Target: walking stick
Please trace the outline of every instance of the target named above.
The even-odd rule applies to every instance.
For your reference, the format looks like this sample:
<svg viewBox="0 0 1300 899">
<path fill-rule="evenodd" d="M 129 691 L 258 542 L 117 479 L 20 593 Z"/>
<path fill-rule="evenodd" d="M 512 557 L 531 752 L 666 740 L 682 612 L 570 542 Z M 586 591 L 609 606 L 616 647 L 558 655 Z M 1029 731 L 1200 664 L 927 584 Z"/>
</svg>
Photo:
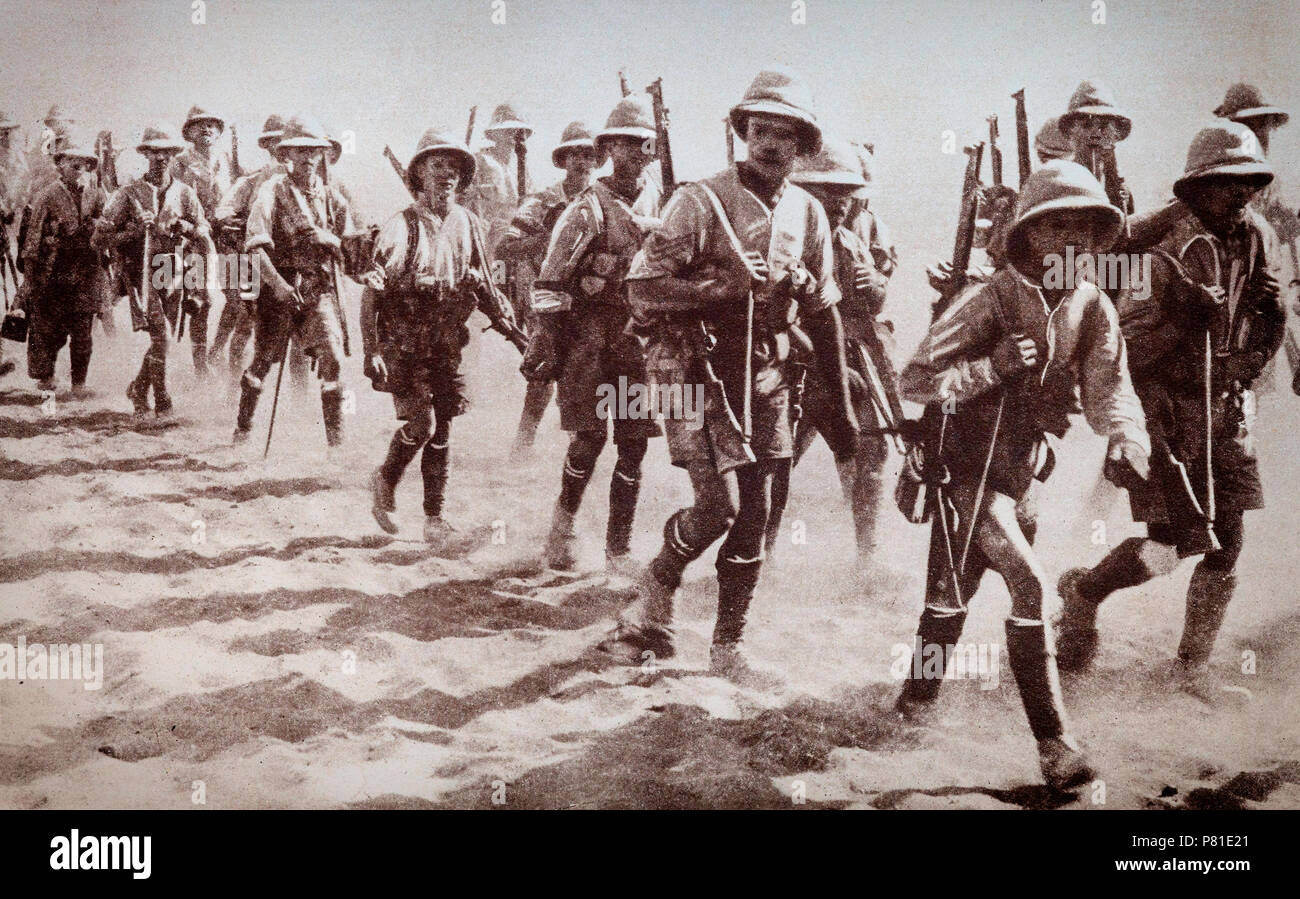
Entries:
<svg viewBox="0 0 1300 899">
<path fill-rule="evenodd" d="M 283 348 L 280 355 L 279 366 L 273 398 L 273 402 L 264 452 L 264 459 L 268 458 L 269 454 L 278 405 L 278 400 L 280 393 L 284 370 L 286 366 L 292 328 L 291 326 L 286 332 L 283 342 Z"/>
</svg>

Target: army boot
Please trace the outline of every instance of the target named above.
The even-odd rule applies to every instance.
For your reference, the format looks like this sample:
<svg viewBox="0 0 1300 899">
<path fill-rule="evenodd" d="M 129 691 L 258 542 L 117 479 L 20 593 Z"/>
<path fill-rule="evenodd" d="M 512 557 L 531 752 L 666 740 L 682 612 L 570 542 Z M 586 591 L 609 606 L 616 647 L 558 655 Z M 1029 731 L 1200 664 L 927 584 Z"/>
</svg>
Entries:
<svg viewBox="0 0 1300 899">
<path fill-rule="evenodd" d="M 328 447 L 338 447 L 343 441 L 342 404 L 342 394 L 339 387 L 321 391 L 321 404 Z"/>
<path fill-rule="evenodd" d="M 938 610 L 926 605 L 920 619 L 914 645 L 914 653 L 921 653 L 921 660 L 914 658 L 908 669 L 902 690 L 895 704 L 895 709 L 904 720 L 913 724 L 930 724 L 934 718 L 934 705 L 941 687 L 948 656 L 960 637 L 966 618 L 966 611 Z M 938 672 L 925 668 L 926 647 L 940 647 Z M 934 649 L 929 653 L 933 659 Z"/>
<path fill-rule="evenodd" d="M 1031 622 L 1008 618 L 1005 626 L 1008 656 L 1032 732 L 1038 743 L 1040 765 L 1045 782 L 1054 790 L 1063 791 L 1080 786 L 1094 779 L 1096 775 L 1078 744 L 1067 732 L 1067 720 L 1049 631 L 1045 622 Z"/>
<path fill-rule="evenodd" d="M 1210 671 L 1209 659 L 1237 582 L 1235 573 L 1211 570 L 1202 562 L 1195 567 L 1187 592 L 1184 628 L 1174 669 L 1179 688 L 1207 704 L 1216 705 L 1232 702 L 1239 703 L 1251 701 L 1249 690 L 1227 686 Z"/>
<path fill-rule="evenodd" d="M 657 557 L 640 576 L 637 587 L 639 607 L 625 611 L 620 617 L 618 626 L 597 646 L 598 650 L 614 657 L 621 663 L 631 665 L 643 664 L 649 658 L 667 659 L 675 656 L 676 652 L 672 627 L 675 597 L 681 581 L 681 569 L 660 565 Z"/>
<path fill-rule="evenodd" d="M 762 560 L 742 561 L 720 558 L 717 563 L 719 592 L 717 616 L 710 653 L 710 673 L 727 679 L 736 685 L 757 690 L 773 690 L 782 685 L 783 680 L 778 674 L 752 665 L 742 647 L 743 633 L 747 615 L 759 576 Z"/>
<path fill-rule="evenodd" d="M 257 406 L 262 388 L 262 382 L 245 371 L 241 381 L 241 392 L 239 402 L 236 427 L 232 440 L 237 444 L 245 442 L 250 436 L 253 419 Z"/>
</svg>

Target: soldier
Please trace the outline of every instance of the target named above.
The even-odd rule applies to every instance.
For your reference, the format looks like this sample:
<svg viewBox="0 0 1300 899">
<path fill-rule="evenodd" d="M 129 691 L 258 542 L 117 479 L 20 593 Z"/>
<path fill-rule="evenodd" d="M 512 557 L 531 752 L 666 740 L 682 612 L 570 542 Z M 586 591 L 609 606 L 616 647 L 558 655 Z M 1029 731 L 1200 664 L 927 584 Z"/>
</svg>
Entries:
<svg viewBox="0 0 1300 899">
<path fill-rule="evenodd" d="M 488 226 L 488 251 L 494 254 L 496 244 L 506 232 L 521 197 L 530 192 L 531 187 L 526 177 L 524 186 L 518 184 L 516 148 L 533 134 L 531 127 L 524 123 L 512 104 L 507 102 L 498 106 L 483 133 L 490 143 L 489 147 L 476 155 L 476 175 L 466 198 L 467 204 Z"/>
<path fill-rule="evenodd" d="M 838 461 L 852 460 L 858 427 L 849 397 L 830 230 L 823 210 L 809 194 L 788 182 L 796 157 L 816 155 L 822 140 L 807 86 L 792 72 L 761 71 L 729 117 L 736 134 L 748 144 L 748 159 L 702 181 L 680 185 L 665 210 L 663 224 L 646 240 L 629 273 L 629 297 L 641 331 L 649 334 L 647 366 L 659 386 L 711 385 L 701 418 L 672 413 L 664 417 L 671 460 L 690 474 L 695 504 L 671 515 L 664 528 L 665 542 L 642 579 L 642 610 L 628 614 L 601 648 L 632 664 L 647 651 L 663 659 L 675 654 L 672 626 L 673 601 L 686 567 L 725 534 L 717 555 L 718 611 L 710 655 L 710 671 L 743 684 L 770 686 L 772 679 L 750 667 L 741 646 L 745 620 L 759 576 L 774 473 L 793 448 L 789 414 L 788 327 L 796 305 L 835 406 L 823 432 Z"/>
<path fill-rule="evenodd" d="M 1300 251 L 1296 248 L 1300 237 L 1300 223 L 1295 212 L 1282 202 L 1279 179 L 1273 181 L 1251 199 L 1251 208 L 1261 216 L 1268 227 L 1264 232 L 1267 240 L 1266 255 L 1274 269 L 1273 274 L 1283 288 L 1282 303 L 1284 309 L 1300 312 Z M 1238 83 L 1229 88 L 1221 105 L 1214 110 L 1215 115 L 1246 125 L 1255 136 L 1263 156 L 1268 156 L 1271 133 L 1289 123 L 1289 113 L 1265 100 L 1260 90 L 1253 85 Z M 1292 391 L 1300 394 L 1300 341 L 1289 332 L 1284 343 L 1293 376 Z M 1257 382 L 1257 390 L 1272 389 L 1272 363 Z"/>
<path fill-rule="evenodd" d="M 26 161 L 13 140 L 15 132 L 20 126 L 5 113 L 0 113 L 0 237 L 4 238 L 0 251 L 11 260 L 16 250 L 10 242 L 11 228 L 16 229 L 18 216 L 25 207 L 28 176 Z M 6 307 L 19 287 L 14 278 L 14 272 L 5 261 L 0 260 L 0 265 L 6 266 L 0 276 L 7 285 L 5 295 Z M 15 362 L 3 358 L 3 342 L 0 340 L 0 377 L 15 370 Z"/>
<path fill-rule="evenodd" d="M 889 455 L 886 431 L 894 429 L 901 414 L 894 371 L 887 354 L 892 339 L 892 327 L 877 319 L 885 300 L 886 277 L 876 266 L 878 255 L 860 232 L 849 227 L 855 206 L 863 208 L 870 185 L 862 174 L 850 144 L 824 136 L 821 152 L 794 172 L 789 179 L 812 194 L 826 211 L 834 248 L 834 275 L 842 297 L 838 307 L 844 329 L 851 390 L 855 413 L 862 428 L 854 461 L 840 469 L 842 485 L 852 510 L 859 562 L 870 562 L 875 548 L 875 529 L 884 465 Z M 835 414 L 833 397 L 805 354 L 809 366 L 801 404 L 802 420 L 796 421 L 792 468 L 814 442 L 822 424 Z M 767 553 L 773 552 L 788 491 L 789 468 L 779 472 L 773 487 L 772 511 L 767 533 Z M 879 253 L 892 267 L 893 253 Z"/>
<path fill-rule="evenodd" d="M 1277 284 L 1269 270 L 1261 217 L 1248 206 L 1250 198 L 1274 177 L 1247 128 L 1234 122 L 1200 130 L 1191 143 L 1184 175 L 1174 184 L 1174 192 L 1194 213 L 1163 240 L 1152 260 L 1150 298 L 1120 306 L 1120 316 L 1132 353 L 1133 376 L 1144 405 L 1154 447 L 1151 483 L 1129 490 L 1134 520 L 1147 522 L 1147 538 L 1127 538 L 1092 569 L 1070 569 L 1058 583 L 1064 601 L 1059 648 L 1062 668 L 1082 669 L 1091 663 L 1097 649 L 1096 610 L 1112 592 L 1172 572 L 1187 556 L 1201 555 L 1188 586 L 1184 627 L 1174 670 L 1181 688 L 1208 703 L 1220 698 L 1219 684 L 1207 664 L 1235 587 L 1237 562 L 1243 546 L 1243 511 L 1263 508 L 1263 493 L 1254 451 L 1255 401 L 1251 385 L 1280 346 L 1284 321 Z"/>
<path fill-rule="evenodd" d="M 205 257 L 213 252 L 209 224 L 195 190 L 172 175 L 171 163 L 186 147 L 173 126 L 165 122 L 146 128 L 136 150 L 147 160 L 148 170 L 142 177 L 116 191 L 95 231 L 94 245 L 97 250 L 117 253 L 116 264 L 130 285 L 136 286 L 147 280 L 146 294 L 132 297 L 133 328 L 149 332 L 150 344 L 136 378 L 128 385 L 127 394 L 138 416 L 150 412 L 149 391 L 153 390 L 153 410 L 158 417 L 172 413 L 173 405 L 166 384 L 166 361 L 170 330 L 184 313 L 183 293 L 184 266 L 176 260 L 186 245 L 197 247 Z M 147 230 L 150 259 L 144 259 Z M 170 267 L 170 276 L 159 270 L 159 266 Z"/>
<path fill-rule="evenodd" d="M 647 383 L 640 341 L 625 332 L 630 318 L 624 279 L 644 236 L 659 220 L 634 214 L 632 207 L 641 191 L 640 176 L 653 157 L 646 149 L 655 134 L 653 117 L 645 101 L 629 96 L 617 104 L 594 141 L 596 154 L 608 154 L 614 164 L 612 173 L 593 182 L 564 211 L 556 224 L 532 294 L 535 329 L 522 369 L 530 382 L 556 380 L 562 428 L 572 434 L 545 550 L 547 565 L 558 570 L 574 568 L 574 520 L 611 425 L 606 419 L 613 416 L 613 437 L 618 456 L 611 479 L 606 541 L 607 566 L 613 571 L 630 573 L 630 539 L 647 439 L 660 433 L 651 413 L 640 417 L 602 413 L 603 392 Z"/>
<path fill-rule="evenodd" d="M 529 332 L 536 326 L 529 299 L 533 284 L 541 267 L 553 229 L 565 207 L 589 186 L 596 163 L 594 140 L 590 130 L 583 122 L 575 121 L 566 126 L 559 144 L 552 152 L 553 165 L 565 171 L 564 179 L 527 199 L 515 214 L 505 235 L 498 243 L 495 252 L 496 257 L 511 262 L 516 268 L 516 299 L 515 313 L 525 321 Z M 537 428 L 554 392 L 553 381 L 530 380 L 528 384 L 523 409 L 511 452 L 511 461 L 518 462 L 526 458 L 534 442 Z"/>
<path fill-rule="evenodd" d="M 1031 174 L 1021 192 L 1006 243 L 1009 266 L 962 293 L 934 324 L 900 377 L 904 399 L 954 406 L 941 462 L 951 477 L 932 530 L 926 602 L 916 637 L 917 652 L 943 647 L 936 657 L 946 662 L 960 636 L 969 601 L 987 568 L 1000 573 L 1013 600 L 1006 627 L 1007 653 L 1038 748 L 1043 776 L 1051 788 L 1064 789 L 1089 781 L 1094 775 L 1077 742 L 1069 735 L 1049 629 L 1042 614 L 1047 577 L 1033 550 L 1035 481 L 1045 481 L 1054 463 L 1047 435 L 1064 436 L 1080 390 L 1086 419 L 1094 431 L 1109 438 L 1106 477 L 1125 485 L 1145 476 L 1149 447 L 1140 404 L 1130 381 L 1117 314 L 1104 292 L 1083 279 L 1073 287 L 1047 287 L 1049 266 L 1072 246 L 1079 255 L 1105 251 L 1120 233 L 1123 218 L 1088 171 L 1075 163 L 1057 159 Z M 943 674 L 914 662 L 896 706 L 907 720 L 924 720 L 936 699 Z"/>
<path fill-rule="evenodd" d="M 72 394 L 77 400 L 90 395 L 85 384 L 91 357 L 93 320 L 102 298 L 104 272 L 97 252 L 91 246 L 92 236 L 107 199 L 91 175 L 98 163 L 94 151 L 71 139 L 53 153 L 60 178 L 40 190 L 31 201 L 31 213 L 21 253 L 26 274 L 20 307 L 29 313 L 28 372 L 42 391 L 55 391 L 54 373 L 57 356 L 65 343 L 70 343 Z"/>
<path fill-rule="evenodd" d="M 323 182 L 320 166 L 331 144 L 318 123 L 306 116 L 289 118 L 276 148 L 289 171 L 271 177 L 259 187 L 249 212 L 245 252 L 253 254 L 262 282 L 253 361 L 243 375 L 234 441 L 241 444 L 248 438 L 265 379 L 272 365 L 285 359 L 290 339 L 301 341 L 305 353 L 314 359 L 321 382 L 321 404 L 328 445 L 337 447 L 343 439 L 340 363 L 347 350 L 346 325 L 339 296 L 344 243 L 358 237 L 349 208 L 341 193 Z"/>
<path fill-rule="evenodd" d="M 242 253 L 250 207 L 258 189 L 270 178 L 287 170 L 275 156 L 275 147 L 283 132 L 283 121 L 279 115 L 273 114 L 267 117 L 257 143 L 272 158 L 259 169 L 240 177 L 223 197 L 213 216 L 218 251 L 223 254 Z M 216 365 L 225 344 L 229 340 L 229 368 L 233 378 L 238 379 L 243 369 L 243 361 L 247 345 L 253 334 L 256 298 L 251 302 L 240 299 L 233 302 L 228 299 L 222 310 L 208 356 L 209 365 Z"/>
<path fill-rule="evenodd" d="M 483 300 L 496 302 L 491 291 L 485 291 L 491 271 L 485 256 L 481 222 L 466 207 L 456 204 L 456 190 L 473 179 L 476 161 L 466 147 L 447 132 L 434 128 L 424 133 L 406 171 L 408 186 L 416 200 L 382 226 L 375 246 L 373 270 L 365 276 L 360 323 L 368 374 L 377 390 L 392 394 L 397 417 L 403 423 L 393 435 L 384 463 L 371 475 L 372 513 L 383 530 L 395 534 L 398 529 L 391 516 L 396 511 L 395 490 L 408 464 L 421 452 L 426 540 L 443 550 L 467 547 L 472 535 L 461 535 L 442 517 L 449 463 L 449 442 L 452 419 L 466 411 L 465 380 L 460 370 L 462 349 L 471 339 L 465 322 Z"/>
<path fill-rule="evenodd" d="M 225 129 L 225 120 L 196 105 L 191 108 L 181 129 L 182 137 L 191 145 L 173 161 L 173 176 L 195 189 L 208 221 L 213 222 L 222 197 L 230 190 L 232 178 L 230 162 L 223 153 L 217 151 L 216 142 Z M 205 378 L 208 370 L 207 327 L 210 308 L 208 304 L 194 304 L 190 311 L 189 329 L 195 373 L 200 380 Z M 224 289 L 226 306 L 239 304 L 238 286 Z M 216 260 L 209 257 L 208 266 L 214 265 Z"/>
<path fill-rule="evenodd" d="M 1070 100 L 1068 111 L 1058 118 L 1059 130 L 1071 147 L 1070 159 L 1087 167 L 1104 186 L 1109 200 L 1127 216 L 1134 211 L 1132 197 L 1117 171 L 1114 154 L 1115 144 L 1128 138 L 1132 125 L 1131 119 L 1118 108 L 1111 90 L 1099 80 L 1084 80 L 1076 89 Z"/>
</svg>

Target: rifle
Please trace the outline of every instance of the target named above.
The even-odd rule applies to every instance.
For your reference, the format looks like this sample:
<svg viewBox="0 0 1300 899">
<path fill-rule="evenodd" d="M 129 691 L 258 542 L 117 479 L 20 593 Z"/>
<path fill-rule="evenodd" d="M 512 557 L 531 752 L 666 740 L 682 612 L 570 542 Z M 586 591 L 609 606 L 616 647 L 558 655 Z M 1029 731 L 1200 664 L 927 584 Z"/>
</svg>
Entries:
<svg viewBox="0 0 1300 899">
<path fill-rule="evenodd" d="M 338 260 L 335 254 L 331 251 L 330 256 L 331 274 L 334 287 L 334 307 L 341 326 L 343 347 L 345 356 L 350 356 L 350 339 L 348 323 L 342 307 L 342 283 L 340 277 Z M 322 163 L 322 178 L 325 190 L 325 215 L 327 220 L 326 224 L 332 230 L 334 222 L 332 192 L 330 188 L 329 171 L 330 167 L 328 158 L 323 158 Z"/>
<path fill-rule="evenodd" d="M 473 133 L 477 112 L 477 104 L 470 108 L 468 119 L 465 142 L 467 149 L 471 146 Z"/>
<path fill-rule="evenodd" d="M 618 74 L 621 93 L 622 98 L 630 96 L 630 90 L 627 79 L 625 69 L 620 69 Z"/>
<path fill-rule="evenodd" d="M 232 181 L 237 179 L 243 176 L 243 171 L 239 161 L 239 145 L 236 125 L 232 122 L 230 128 L 231 160 L 231 173 Z"/>
<path fill-rule="evenodd" d="M 735 160 L 735 153 L 734 132 L 731 125 L 729 117 L 724 117 L 724 122 L 726 145 L 726 153 L 728 165 L 734 164 Z"/>
<path fill-rule="evenodd" d="M 1019 187 L 1022 188 L 1031 174 L 1031 163 L 1026 106 L 1025 101 L 1025 92 L 1023 88 L 1012 95 L 1016 105 L 1016 129 Z"/>
<path fill-rule="evenodd" d="M 95 149 L 97 160 L 97 179 L 99 187 L 107 193 L 111 193 L 117 190 L 119 186 L 115 164 L 116 155 L 113 149 L 111 131 L 100 131 L 96 138 Z"/>
<path fill-rule="evenodd" d="M 516 159 L 517 192 L 516 203 L 522 203 L 527 193 L 527 177 L 526 166 L 527 150 L 523 132 L 516 132 L 514 147 Z"/>
<path fill-rule="evenodd" d="M 389 146 L 385 145 L 383 149 L 384 154 L 399 177 L 409 190 L 409 184 L 405 168 L 397 158 Z"/>
<path fill-rule="evenodd" d="M 942 459 L 950 415 L 932 404 L 927 406 L 921 418 L 908 426 L 911 436 L 895 494 L 896 503 L 907 519 L 914 523 L 925 523 L 937 511 L 949 574 L 952 580 L 957 609 L 965 608 L 961 580 L 961 568 L 954 550 L 954 522 L 949 519 L 955 512 L 945 489 L 950 480 L 950 474 Z M 932 324 L 965 286 L 973 242 L 980 190 L 980 170 L 983 153 L 983 143 L 964 148 L 968 158 L 963 184 L 958 226 L 952 258 L 952 280 L 949 287 L 932 306 Z"/>
<path fill-rule="evenodd" d="M 658 78 L 646 88 L 652 99 L 656 133 L 655 154 L 659 160 L 661 178 L 663 185 L 663 203 L 668 200 L 676 186 L 669 136 L 669 114 L 662 97 L 662 78 Z"/>
<path fill-rule="evenodd" d="M 999 187 L 1003 185 L 1003 161 L 1002 152 L 997 143 L 999 137 L 998 120 L 997 115 L 993 115 L 988 118 L 989 132 L 989 147 L 991 167 L 992 184 Z"/>
</svg>

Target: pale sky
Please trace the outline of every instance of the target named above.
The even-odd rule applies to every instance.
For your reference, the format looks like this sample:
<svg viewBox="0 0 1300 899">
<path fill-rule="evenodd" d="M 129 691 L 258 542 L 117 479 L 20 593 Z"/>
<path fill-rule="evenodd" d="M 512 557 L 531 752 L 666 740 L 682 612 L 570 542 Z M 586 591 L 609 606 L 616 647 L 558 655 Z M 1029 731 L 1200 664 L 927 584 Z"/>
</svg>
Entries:
<svg viewBox="0 0 1300 899">
<path fill-rule="evenodd" d="M 910 332 L 912 313 L 929 302 L 923 267 L 950 251 L 964 157 L 942 153 L 943 131 L 952 129 L 961 143 L 984 137 L 986 116 L 999 114 L 1008 180 L 1016 183 L 1013 91 L 1025 87 L 1032 135 L 1044 118 L 1062 112 L 1076 83 L 1092 76 L 1108 82 L 1135 122 L 1131 137 L 1118 148 L 1119 165 L 1142 209 L 1161 201 L 1182 169 L 1188 142 L 1236 79 L 1257 83 L 1275 104 L 1300 107 L 1300 2 L 1108 2 L 1104 24 L 1094 24 L 1091 0 L 1000 0 L 845 2 L 806 0 L 806 24 L 793 24 L 791 0 L 614 3 L 595 0 L 394 0 L 361 3 L 330 0 L 207 0 L 205 25 L 192 24 L 191 0 L 0 2 L 0 109 L 18 118 L 31 138 L 50 103 L 60 102 L 91 132 L 111 128 L 119 146 L 133 144 L 144 124 L 161 118 L 179 125 L 191 103 L 204 104 L 238 123 L 244 166 L 261 161 L 254 139 L 267 112 L 308 110 L 335 130 L 355 132 L 357 149 L 338 166 L 365 219 L 382 220 L 401 206 L 406 196 L 381 155 L 387 142 L 405 162 L 424 128 L 440 123 L 462 133 L 470 105 L 479 105 L 479 132 L 497 102 L 513 99 L 537 131 L 530 143 L 530 172 L 539 184 L 559 179 L 548 158 L 564 124 L 578 117 L 598 127 L 619 97 L 617 71 L 625 67 L 634 90 L 662 75 L 679 180 L 707 175 L 725 164 L 722 119 L 760 68 L 777 61 L 808 77 L 823 125 L 842 136 L 875 142 L 883 182 L 874 205 L 891 228 L 904 261 L 889 303 Z M 1287 184 L 1300 161 L 1300 117 L 1274 136 L 1273 161 Z M 503 2 L 506 23 L 491 21 Z"/>
</svg>

